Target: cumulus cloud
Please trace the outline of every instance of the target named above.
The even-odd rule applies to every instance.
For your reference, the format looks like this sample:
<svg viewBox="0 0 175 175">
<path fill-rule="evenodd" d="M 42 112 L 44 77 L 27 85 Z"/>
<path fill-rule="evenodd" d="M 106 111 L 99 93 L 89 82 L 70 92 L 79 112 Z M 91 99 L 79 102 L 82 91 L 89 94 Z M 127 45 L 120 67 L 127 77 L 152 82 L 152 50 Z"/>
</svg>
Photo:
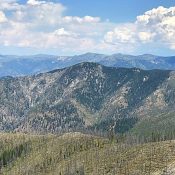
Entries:
<svg viewBox="0 0 175 175">
<path fill-rule="evenodd" d="M 153 43 L 157 44 L 158 43 L 162 44 L 166 47 L 173 49 L 175 49 L 175 7 L 165 8 L 161 6 L 160 6 L 144 13 L 143 15 L 137 16 L 137 18 L 135 22 L 130 24 L 117 26 L 114 30 L 107 32 L 104 38 L 105 41 L 109 43 L 115 44 L 120 43 L 129 43 L 133 44 L 134 43 L 138 45 L 138 44 Z"/>
<path fill-rule="evenodd" d="M 141 42 L 145 43 L 150 42 L 154 39 L 154 36 L 157 35 L 153 32 L 145 31 L 147 32 L 143 31 L 145 32 L 138 32 L 138 38 Z"/>
<path fill-rule="evenodd" d="M 61 37 L 77 37 L 78 35 L 77 34 L 70 31 L 67 31 L 63 28 L 61 28 L 56 30 L 52 33 L 56 36 Z"/>
<path fill-rule="evenodd" d="M 151 40 L 152 38 L 153 42 L 160 42 L 164 43 L 173 49 L 175 45 L 175 7 L 167 8 L 165 8 L 161 6 L 156 9 L 153 9 L 149 11 L 145 12 L 145 14 L 137 17 L 136 25 L 140 26 L 141 30 L 143 28 L 150 33 L 151 36 L 152 34 Z"/>
<path fill-rule="evenodd" d="M 79 51 L 84 52 L 91 51 L 95 49 L 97 50 L 104 49 L 103 37 L 105 32 L 114 27 L 113 24 L 105 21 L 101 21 L 100 17 L 86 16 L 82 17 L 74 16 L 70 16 L 64 15 L 67 9 L 65 6 L 60 3 L 51 1 L 43 0 L 28 0 L 25 4 L 21 4 L 16 0 L 0 0 L 0 10 L 3 10 L 0 14 L 0 45 L 9 46 L 41 48 L 47 49 L 54 48 L 59 50 L 63 50 L 67 52 Z M 2 22 L 6 22 L 6 24 L 1 24 Z M 8 16 L 6 17 L 5 12 Z"/>
<path fill-rule="evenodd" d="M 6 16 L 5 15 L 1 10 L 0 13 L 0 23 L 6 22 L 7 20 Z"/>
<path fill-rule="evenodd" d="M 161 43 L 168 48 L 175 49 L 175 7 L 167 8 L 159 7 L 146 12 L 136 18 L 135 22 L 131 23 L 116 24 L 109 21 L 104 21 L 99 18 L 101 17 L 86 16 L 82 17 L 76 16 L 70 16 L 66 15 L 67 7 L 60 3 L 46 0 L 29 0 L 25 3 L 19 3 L 19 0 L 0 0 L 0 46 L 11 46 L 39 48 L 49 49 L 52 48 L 60 50 L 64 52 L 87 52 L 91 51 L 98 52 L 126 52 L 126 47 L 128 52 L 132 52 L 141 45 L 152 43 Z"/>
<path fill-rule="evenodd" d="M 79 24 L 84 23 L 96 23 L 100 22 L 100 18 L 98 17 L 96 17 L 86 16 L 82 18 L 75 16 L 76 17 L 70 16 L 66 16 L 61 19 L 66 23 L 74 22 L 77 23 L 81 23 Z"/>
<path fill-rule="evenodd" d="M 120 43 L 135 43 L 136 27 L 134 25 L 130 24 L 124 24 L 126 25 L 122 25 L 117 27 L 112 31 L 107 32 L 107 33 L 104 38 L 107 43 L 115 44 Z"/>
<path fill-rule="evenodd" d="M 34 0 L 29 0 L 26 5 L 20 6 L 22 7 L 14 12 L 13 11 L 12 17 L 13 21 L 19 21 L 23 23 L 30 23 L 32 27 L 33 26 L 37 27 L 38 25 L 38 28 L 43 27 L 43 25 L 46 25 L 48 29 L 50 26 L 51 25 L 57 25 L 62 17 L 62 14 L 66 9 L 67 8 L 62 5 L 63 4 L 50 2 Z"/>
<path fill-rule="evenodd" d="M 46 3 L 45 1 L 33 0 L 28 0 L 27 3 L 27 4 L 32 5 L 38 5 Z"/>
<path fill-rule="evenodd" d="M 0 0 L 0 9 L 3 10 L 15 10 L 20 9 L 23 5 L 18 4 L 17 1 L 18 0 Z"/>
</svg>

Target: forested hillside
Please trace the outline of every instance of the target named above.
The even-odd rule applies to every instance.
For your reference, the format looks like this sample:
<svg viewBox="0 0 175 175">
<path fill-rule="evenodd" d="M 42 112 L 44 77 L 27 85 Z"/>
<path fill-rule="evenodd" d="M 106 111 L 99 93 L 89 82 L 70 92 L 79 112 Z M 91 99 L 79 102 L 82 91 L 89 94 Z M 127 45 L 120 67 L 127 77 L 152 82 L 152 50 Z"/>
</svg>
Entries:
<svg viewBox="0 0 175 175">
<path fill-rule="evenodd" d="M 5 175 L 47 175 L 51 174 L 60 175 L 102 175 L 100 174 L 109 175 L 148 175 L 175 174 L 175 160 L 175 141 L 164 141 L 158 142 L 140 143 L 136 138 L 126 137 L 108 139 L 108 138 L 78 133 L 68 133 L 60 136 L 54 135 L 43 135 L 6 134 L 0 133 L 0 174 Z"/>
<path fill-rule="evenodd" d="M 162 112 L 173 111 L 175 106 L 175 74 L 173 71 L 153 70 L 147 71 L 136 68 L 129 69 L 125 68 L 113 68 L 107 67 L 94 63 L 82 63 L 70 67 L 32 76 L 18 77 L 19 78 L 5 77 L 0 79 L 0 131 L 17 131 L 39 133 L 58 133 L 70 131 L 83 131 L 87 130 L 96 131 L 108 131 L 110 127 L 114 127 L 116 133 L 124 133 L 133 128 L 135 124 L 149 117 L 153 118 L 159 116 Z"/>
</svg>

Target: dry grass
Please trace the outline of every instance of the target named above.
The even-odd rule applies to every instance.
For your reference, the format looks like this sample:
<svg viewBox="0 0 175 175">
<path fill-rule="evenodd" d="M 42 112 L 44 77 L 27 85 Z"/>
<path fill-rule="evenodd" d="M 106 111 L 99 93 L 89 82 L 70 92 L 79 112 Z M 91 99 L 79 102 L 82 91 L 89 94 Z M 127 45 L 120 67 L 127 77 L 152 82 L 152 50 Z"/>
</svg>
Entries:
<svg viewBox="0 0 175 175">
<path fill-rule="evenodd" d="M 80 133 L 70 133 L 62 136 L 49 135 L 45 136 L 40 136 L 20 134 L 0 134 L 0 157 L 4 151 L 6 151 L 15 148 L 19 145 L 27 143 L 29 145 L 27 150 L 19 156 L 9 161 L 7 165 L 2 167 L 0 174 L 9 175 L 47 175 L 73 175 L 77 174 L 82 175 L 107 175 L 145 175 L 149 174 L 160 175 L 173 169 L 173 162 L 175 162 L 175 141 L 168 141 L 156 143 L 150 143 L 139 145 L 131 145 L 120 143 L 111 143 L 106 139 L 89 135 L 85 135 Z"/>
</svg>

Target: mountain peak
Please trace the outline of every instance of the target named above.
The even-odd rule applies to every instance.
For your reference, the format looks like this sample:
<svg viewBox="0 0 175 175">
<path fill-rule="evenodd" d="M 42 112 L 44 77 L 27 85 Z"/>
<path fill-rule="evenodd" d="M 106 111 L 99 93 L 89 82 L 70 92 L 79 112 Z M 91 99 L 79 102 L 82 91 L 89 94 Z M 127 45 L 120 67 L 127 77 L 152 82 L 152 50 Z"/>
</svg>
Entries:
<svg viewBox="0 0 175 175">
<path fill-rule="evenodd" d="M 102 55 L 104 54 L 95 53 L 91 52 L 87 52 L 87 53 L 81 55 Z"/>
<path fill-rule="evenodd" d="M 141 58 L 139 59 L 152 60 L 156 58 L 156 57 L 160 57 L 155 55 L 149 54 L 141 54 L 143 55 L 138 55 L 138 59 Z"/>
<path fill-rule="evenodd" d="M 170 76 L 170 72 L 161 70 L 151 71 L 144 71 L 137 68 L 127 69 L 129 68 L 113 68 L 103 66 L 97 63 L 89 62 L 83 62 L 72 66 L 57 70 L 48 74 L 43 73 L 38 76 L 29 76 L 17 78 L 4 78 L 0 79 L 1 94 L 0 98 L 1 104 L 0 109 L 3 113 L 0 116 L 2 120 L 0 127 L 0 130 L 9 131 L 17 130 L 20 131 L 24 131 L 28 130 L 41 133 L 48 132 L 58 133 L 65 130 L 78 130 L 89 127 L 100 129 L 108 129 L 114 116 L 123 118 L 130 114 L 131 118 L 126 121 L 129 125 L 124 130 L 120 130 L 120 126 L 115 128 L 117 132 L 124 132 L 130 129 L 138 120 L 132 119 L 133 111 L 136 111 L 138 116 L 144 115 L 140 109 L 148 109 L 144 112 L 152 111 L 156 104 L 160 109 L 167 107 L 164 103 L 164 98 L 157 98 L 163 95 L 161 91 L 160 86 L 163 88 L 165 93 L 169 99 L 169 104 L 175 104 L 174 98 L 169 98 L 172 96 L 166 88 L 169 87 L 167 83 Z M 146 100 L 150 96 L 157 101 L 152 101 L 148 105 Z M 171 94 L 175 93 L 172 89 Z M 165 86 L 161 86 L 164 82 Z"/>
</svg>

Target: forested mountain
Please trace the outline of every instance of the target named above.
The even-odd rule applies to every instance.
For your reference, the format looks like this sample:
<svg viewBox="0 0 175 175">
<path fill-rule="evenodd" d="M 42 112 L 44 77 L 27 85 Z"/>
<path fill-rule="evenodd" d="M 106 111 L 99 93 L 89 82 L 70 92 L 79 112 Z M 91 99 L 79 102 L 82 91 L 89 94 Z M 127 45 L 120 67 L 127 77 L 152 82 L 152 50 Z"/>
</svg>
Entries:
<svg viewBox="0 0 175 175">
<path fill-rule="evenodd" d="M 156 69 L 175 70 L 175 56 L 164 57 L 146 54 L 137 56 L 119 54 L 107 55 L 92 53 L 87 53 L 82 55 L 68 56 L 62 56 L 44 55 L 22 56 L 18 56 L 0 55 L 0 77 L 5 76 L 11 76 L 32 75 L 38 73 L 49 71 L 60 68 L 64 68 L 79 63 L 88 61 L 89 62 L 94 62 L 99 63 L 106 66 L 117 67 L 122 67 L 131 68 L 135 67 L 148 70 L 152 69 Z"/>
<path fill-rule="evenodd" d="M 16 131 L 44 133 L 48 132 L 57 133 L 68 131 L 94 130 L 99 131 L 108 131 L 112 126 L 116 133 L 123 133 L 128 131 L 142 121 L 150 117 L 155 117 L 166 111 L 173 112 L 175 105 L 175 72 L 166 70 L 143 70 L 136 68 L 120 68 L 106 67 L 96 63 L 91 63 L 85 62 L 70 67 L 36 75 L 13 78 L 14 77 L 4 77 L 0 79 L 0 131 Z"/>
</svg>

